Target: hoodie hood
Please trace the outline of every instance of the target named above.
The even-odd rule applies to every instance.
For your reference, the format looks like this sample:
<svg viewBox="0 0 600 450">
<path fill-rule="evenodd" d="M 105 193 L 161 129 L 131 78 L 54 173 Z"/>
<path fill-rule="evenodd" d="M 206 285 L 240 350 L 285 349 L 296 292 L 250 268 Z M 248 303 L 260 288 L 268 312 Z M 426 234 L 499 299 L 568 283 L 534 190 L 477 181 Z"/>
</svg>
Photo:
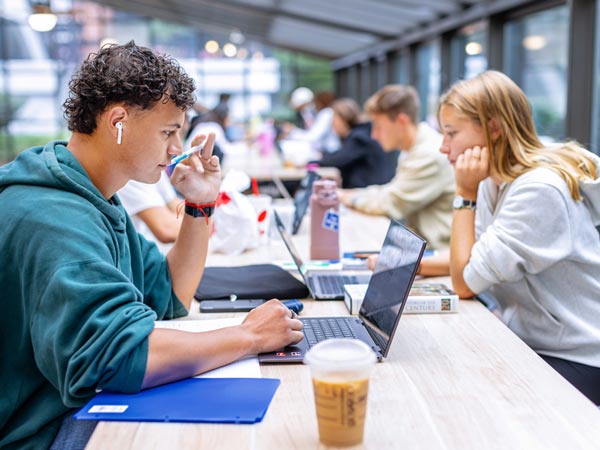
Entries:
<svg viewBox="0 0 600 450">
<path fill-rule="evenodd" d="M 587 204 L 589 210 L 594 224 L 596 226 L 600 225 L 600 158 L 596 155 L 590 152 L 587 155 L 594 161 L 596 168 L 596 179 L 589 181 L 580 181 L 580 191 L 583 197 L 583 201 Z"/>
<path fill-rule="evenodd" d="M 120 203 L 116 195 L 109 201 L 103 197 L 99 190 L 94 186 L 86 172 L 74 155 L 66 147 L 67 141 L 53 141 L 44 146 L 34 147 L 24 151 L 13 161 L 0 168 L 0 195 L 7 187 L 15 185 L 30 185 L 40 187 L 45 187 L 76 194 L 84 198 L 91 203 L 106 216 L 116 230 L 124 228 L 123 213 L 119 207 Z"/>
</svg>

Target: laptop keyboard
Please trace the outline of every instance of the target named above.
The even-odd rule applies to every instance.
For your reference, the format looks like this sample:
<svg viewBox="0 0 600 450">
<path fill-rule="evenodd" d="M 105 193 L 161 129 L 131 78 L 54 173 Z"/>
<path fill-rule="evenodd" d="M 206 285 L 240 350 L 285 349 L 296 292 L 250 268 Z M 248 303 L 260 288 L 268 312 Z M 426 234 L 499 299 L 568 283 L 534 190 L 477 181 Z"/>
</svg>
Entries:
<svg viewBox="0 0 600 450">
<path fill-rule="evenodd" d="M 346 284 L 358 284 L 359 282 L 358 277 L 351 275 L 329 275 L 321 274 L 314 278 L 314 279 L 319 287 L 321 293 L 329 295 L 343 294 L 343 286 Z"/>
<path fill-rule="evenodd" d="M 356 336 L 349 324 L 349 321 L 357 319 L 354 318 L 303 318 L 302 321 L 304 326 L 303 331 L 309 347 L 311 347 L 317 343 L 324 340 L 334 338 L 356 338 Z"/>
</svg>

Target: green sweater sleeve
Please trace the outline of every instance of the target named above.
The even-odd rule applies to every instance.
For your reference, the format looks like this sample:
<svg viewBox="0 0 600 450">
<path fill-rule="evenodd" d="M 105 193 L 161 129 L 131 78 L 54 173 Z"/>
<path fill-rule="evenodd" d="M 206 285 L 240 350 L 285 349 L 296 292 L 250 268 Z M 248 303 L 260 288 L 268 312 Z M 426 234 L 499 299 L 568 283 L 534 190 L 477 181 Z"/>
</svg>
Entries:
<svg viewBox="0 0 600 450">
<path fill-rule="evenodd" d="M 148 336 L 153 329 L 156 313 L 141 301 L 141 294 L 129 280 L 113 267 L 100 260 L 61 266 L 48 280 L 30 324 L 33 350 L 38 368 L 58 390 L 66 406 L 78 406 L 94 394 L 96 388 L 127 392 L 137 392 L 141 387 L 145 371 L 148 354 Z"/>
<path fill-rule="evenodd" d="M 169 268 L 165 257 L 160 252 L 155 244 L 146 240 L 143 236 L 136 233 L 138 238 L 129 240 L 136 242 L 131 245 L 132 251 L 132 262 L 134 283 L 139 286 L 143 296 L 143 301 L 156 312 L 158 320 L 171 319 L 186 316 L 189 312 L 179 300 L 173 291 Z M 139 252 L 136 246 L 139 242 Z"/>
</svg>

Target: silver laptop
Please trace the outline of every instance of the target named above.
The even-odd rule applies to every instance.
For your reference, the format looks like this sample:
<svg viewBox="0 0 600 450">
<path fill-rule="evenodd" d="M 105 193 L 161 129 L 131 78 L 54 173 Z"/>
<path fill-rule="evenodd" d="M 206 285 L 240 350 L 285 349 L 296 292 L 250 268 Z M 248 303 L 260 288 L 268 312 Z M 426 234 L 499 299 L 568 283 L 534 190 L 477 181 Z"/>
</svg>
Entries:
<svg viewBox="0 0 600 450">
<path fill-rule="evenodd" d="M 369 283 L 358 317 L 351 316 L 341 317 L 302 318 L 304 338 L 299 344 L 286 347 L 277 351 L 258 355 L 259 362 L 268 363 L 301 362 L 310 347 L 323 340 L 334 338 L 354 338 L 362 340 L 372 348 L 380 361 L 387 356 L 404 307 L 427 242 L 403 226 L 400 222 L 392 220 L 389 228 L 374 271 Z"/>
<path fill-rule="evenodd" d="M 329 271 L 325 270 L 313 271 L 307 270 L 297 250 L 294 245 L 290 236 L 277 212 L 274 210 L 275 223 L 284 243 L 300 273 L 311 295 L 314 299 L 325 300 L 332 300 L 343 299 L 344 295 L 344 284 L 354 284 L 367 283 L 371 275 L 368 273 L 359 273 L 341 270 Z"/>
</svg>

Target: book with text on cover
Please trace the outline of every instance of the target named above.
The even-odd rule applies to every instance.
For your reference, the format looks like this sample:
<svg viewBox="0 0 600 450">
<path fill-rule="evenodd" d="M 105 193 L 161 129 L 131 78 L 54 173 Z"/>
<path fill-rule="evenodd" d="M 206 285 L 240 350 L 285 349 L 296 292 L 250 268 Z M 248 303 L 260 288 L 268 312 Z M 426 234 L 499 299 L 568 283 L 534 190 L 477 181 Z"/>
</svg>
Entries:
<svg viewBox="0 0 600 450">
<path fill-rule="evenodd" d="M 412 287 L 407 300 L 403 313 L 407 314 L 422 313 L 454 313 L 458 312 L 459 299 L 457 294 L 443 283 L 415 283 Z M 357 315 L 359 311 L 368 286 L 367 284 L 344 285 L 345 294 L 344 299 L 350 314 Z"/>
</svg>

